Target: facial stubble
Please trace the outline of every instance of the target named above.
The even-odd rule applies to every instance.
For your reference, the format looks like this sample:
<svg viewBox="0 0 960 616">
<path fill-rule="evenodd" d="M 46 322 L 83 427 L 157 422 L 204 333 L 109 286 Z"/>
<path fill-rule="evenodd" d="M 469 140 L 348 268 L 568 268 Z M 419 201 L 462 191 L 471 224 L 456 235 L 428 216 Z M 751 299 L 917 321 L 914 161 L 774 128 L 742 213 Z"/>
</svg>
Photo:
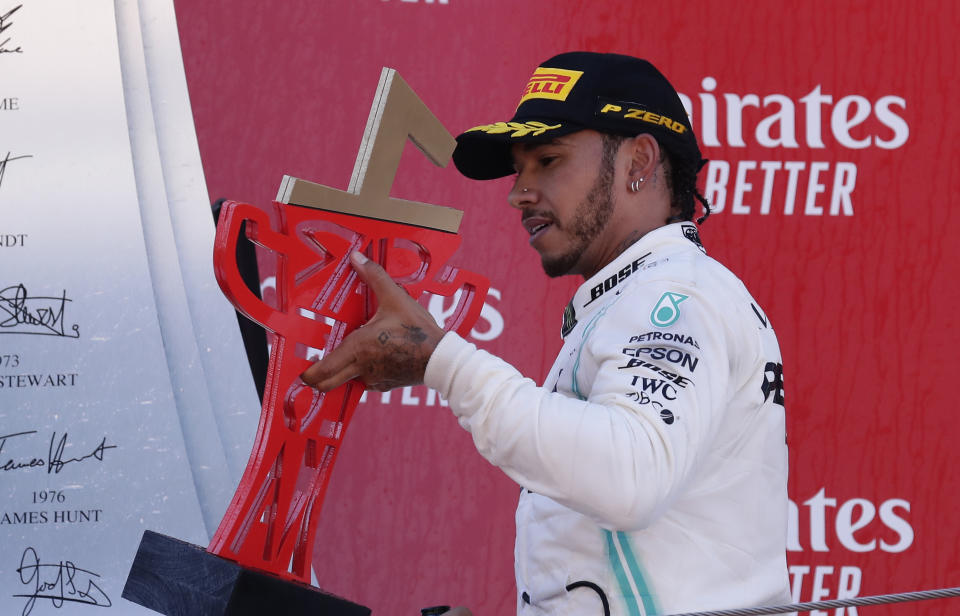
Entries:
<svg viewBox="0 0 960 616">
<path fill-rule="evenodd" d="M 551 277 L 557 277 L 571 273 L 585 251 L 607 225 L 613 213 L 613 195 L 614 159 L 621 141 L 604 137 L 602 156 L 596 179 L 584 199 L 577 205 L 572 219 L 566 229 L 571 236 L 571 244 L 568 250 L 559 256 L 550 257 L 543 255 L 541 259 L 544 272 Z"/>
</svg>

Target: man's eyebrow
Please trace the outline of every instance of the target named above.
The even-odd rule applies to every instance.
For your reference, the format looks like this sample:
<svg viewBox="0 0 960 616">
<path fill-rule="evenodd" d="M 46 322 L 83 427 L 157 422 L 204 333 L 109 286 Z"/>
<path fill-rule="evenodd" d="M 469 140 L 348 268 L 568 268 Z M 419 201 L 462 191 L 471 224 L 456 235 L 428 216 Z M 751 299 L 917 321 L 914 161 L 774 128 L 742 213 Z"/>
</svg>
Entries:
<svg viewBox="0 0 960 616">
<path fill-rule="evenodd" d="M 547 146 L 569 146 L 569 142 L 565 141 L 563 137 L 557 137 L 542 141 L 528 142 L 517 144 L 524 153 L 528 153 L 535 150 L 540 147 Z M 516 160 L 511 154 L 511 165 L 516 173 L 517 170 L 516 165 Z"/>
</svg>

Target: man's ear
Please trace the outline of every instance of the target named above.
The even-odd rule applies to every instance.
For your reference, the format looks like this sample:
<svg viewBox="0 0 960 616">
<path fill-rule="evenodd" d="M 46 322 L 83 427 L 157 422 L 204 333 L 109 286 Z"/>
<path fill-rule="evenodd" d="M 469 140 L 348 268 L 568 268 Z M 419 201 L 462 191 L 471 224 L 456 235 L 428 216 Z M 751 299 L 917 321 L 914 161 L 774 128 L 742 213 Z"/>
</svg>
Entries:
<svg viewBox="0 0 960 616">
<path fill-rule="evenodd" d="M 659 144 L 653 136 L 647 133 L 643 133 L 627 140 L 626 145 L 631 156 L 631 162 L 627 181 L 651 181 L 661 158 L 661 150 Z"/>
</svg>

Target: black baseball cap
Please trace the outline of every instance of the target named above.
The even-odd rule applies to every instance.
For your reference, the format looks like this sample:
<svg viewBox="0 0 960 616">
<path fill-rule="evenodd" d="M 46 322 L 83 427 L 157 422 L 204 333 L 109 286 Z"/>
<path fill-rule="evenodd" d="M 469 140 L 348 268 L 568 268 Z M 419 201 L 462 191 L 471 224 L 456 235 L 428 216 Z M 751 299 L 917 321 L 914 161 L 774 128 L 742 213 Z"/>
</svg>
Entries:
<svg viewBox="0 0 960 616">
<path fill-rule="evenodd" d="M 514 116 L 509 121 L 477 126 L 458 136 L 453 158 L 456 167 L 467 177 L 480 180 L 499 178 L 513 173 L 511 150 L 512 144 L 546 141 L 584 129 L 627 136 L 649 133 L 677 160 L 687 162 L 699 170 L 704 162 L 687 114 L 676 91 L 666 78 L 648 61 L 624 55 L 587 52 L 570 52 L 555 56 L 538 66 L 525 88 Z"/>
</svg>

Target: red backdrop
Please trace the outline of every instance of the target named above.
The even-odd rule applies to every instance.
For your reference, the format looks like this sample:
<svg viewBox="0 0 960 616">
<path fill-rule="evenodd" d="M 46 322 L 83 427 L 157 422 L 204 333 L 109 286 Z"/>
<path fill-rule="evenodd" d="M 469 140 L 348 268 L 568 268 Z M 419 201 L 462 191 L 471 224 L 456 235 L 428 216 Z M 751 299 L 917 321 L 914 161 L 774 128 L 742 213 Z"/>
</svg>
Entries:
<svg viewBox="0 0 960 616">
<path fill-rule="evenodd" d="M 591 2 L 568 0 L 347 0 L 260 2 L 249 0 L 175 1 L 189 86 L 210 195 L 267 205 L 285 173 L 342 189 L 347 185 L 382 65 L 396 68 L 452 132 L 509 117 L 534 66 L 557 52 L 575 49 L 629 53 L 653 60 L 688 98 L 696 130 L 712 163 L 701 178 L 708 197 L 721 208 L 701 230 L 708 251 L 742 277 L 776 326 L 784 355 L 791 468 L 791 576 L 797 601 L 960 585 L 960 533 L 954 511 L 960 503 L 952 383 L 960 334 L 954 324 L 958 246 L 947 237 L 957 215 L 958 126 L 950 103 L 958 99 L 960 5 L 950 0 L 922 2 L 695 2 L 653 4 L 622 0 Z M 387 614 L 417 614 L 420 607 L 441 603 L 468 604 L 479 616 L 511 613 L 515 603 L 512 570 L 513 512 L 518 487 L 479 457 L 469 438 L 434 397 L 421 387 L 371 397 L 359 408 L 341 453 L 320 522 L 315 561 L 321 586 Z M 537 380 L 543 377 L 560 345 L 560 316 L 578 279 L 545 280 L 516 213 L 504 203 L 509 180 L 477 183 L 429 164 L 414 147 L 406 148 L 393 196 L 465 209 L 462 248 L 453 261 L 488 276 L 494 291 L 475 334 L 477 342 Z M 958 600 L 861 609 L 862 614 L 943 615 L 960 611 Z"/>
</svg>

